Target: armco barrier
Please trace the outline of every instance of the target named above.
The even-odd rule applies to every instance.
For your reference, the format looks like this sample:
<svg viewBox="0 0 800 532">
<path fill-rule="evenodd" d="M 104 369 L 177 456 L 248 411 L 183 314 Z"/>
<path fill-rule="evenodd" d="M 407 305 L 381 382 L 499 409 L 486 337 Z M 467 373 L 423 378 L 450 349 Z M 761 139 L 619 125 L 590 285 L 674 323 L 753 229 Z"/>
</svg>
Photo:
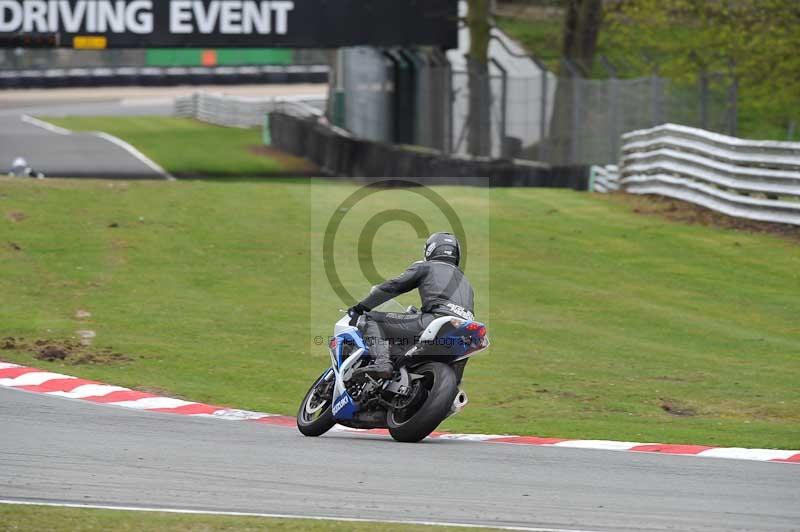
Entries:
<svg viewBox="0 0 800 532">
<path fill-rule="evenodd" d="M 605 193 L 612 192 L 619 190 L 619 171 L 617 165 L 608 165 L 604 166 L 592 166 L 590 170 L 589 190 L 593 192 Z"/>
<path fill-rule="evenodd" d="M 238 97 L 208 92 L 198 92 L 188 96 L 176 98 L 175 103 L 175 115 L 194 118 L 206 122 L 229 127 L 253 127 L 262 125 L 264 115 L 276 110 L 282 110 L 308 116 L 322 116 L 327 94 L 272 97 L 261 98 L 255 97 Z"/>
<path fill-rule="evenodd" d="M 354 178 L 393 177 L 401 178 L 412 177 L 421 184 L 455 184 L 471 186 L 506 186 L 571 188 L 577 190 L 587 190 L 589 173 L 587 166 L 556 167 L 529 161 L 515 161 L 448 157 L 432 149 L 374 142 L 352 137 L 347 132 L 329 126 L 312 117 L 275 111 L 269 114 L 270 136 L 273 146 L 289 153 L 309 159 L 321 168 L 328 175 Z"/>
<path fill-rule="evenodd" d="M 628 193 L 662 195 L 694 203 L 732 216 L 763 221 L 800 225 L 800 143 L 744 140 L 699 129 L 671 124 L 667 124 L 650 129 L 635 131 L 623 135 L 622 157 L 619 184 Z"/>
</svg>

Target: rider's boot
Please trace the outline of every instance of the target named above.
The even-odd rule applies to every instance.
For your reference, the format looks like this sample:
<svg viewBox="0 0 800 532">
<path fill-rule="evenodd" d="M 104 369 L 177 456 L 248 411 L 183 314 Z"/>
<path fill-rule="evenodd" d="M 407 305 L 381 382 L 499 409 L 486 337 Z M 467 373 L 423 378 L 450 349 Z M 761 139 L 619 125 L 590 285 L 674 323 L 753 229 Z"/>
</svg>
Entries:
<svg viewBox="0 0 800 532">
<path fill-rule="evenodd" d="M 354 371 L 353 376 L 357 375 L 364 374 L 374 378 L 386 379 L 391 377 L 394 372 L 394 367 L 390 359 L 388 341 L 382 335 L 378 324 L 371 320 L 368 320 L 365 326 L 365 340 L 375 358 L 372 364 L 358 369 Z"/>
<path fill-rule="evenodd" d="M 372 364 L 358 369 L 354 371 L 353 375 L 365 374 L 373 378 L 384 379 L 392 377 L 394 371 L 394 367 L 389 357 L 388 353 L 380 353 L 376 358 Z"/>
</svg>

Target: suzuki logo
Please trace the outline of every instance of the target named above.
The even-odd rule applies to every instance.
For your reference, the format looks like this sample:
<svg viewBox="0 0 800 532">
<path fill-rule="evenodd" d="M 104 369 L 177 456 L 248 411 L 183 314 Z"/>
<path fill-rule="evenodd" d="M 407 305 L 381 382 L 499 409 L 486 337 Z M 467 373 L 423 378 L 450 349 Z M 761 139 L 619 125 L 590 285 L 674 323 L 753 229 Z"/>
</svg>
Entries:
<svg viewBox="0 0 800 532">
<path fill-rule="evenodd" d="M 349 401 L 349 397 L 346 395 L 344 395 L 333 405 L 332 410 L 333 414 L 336 415 L 343 407 L 347 405 Z"/>
</svg>

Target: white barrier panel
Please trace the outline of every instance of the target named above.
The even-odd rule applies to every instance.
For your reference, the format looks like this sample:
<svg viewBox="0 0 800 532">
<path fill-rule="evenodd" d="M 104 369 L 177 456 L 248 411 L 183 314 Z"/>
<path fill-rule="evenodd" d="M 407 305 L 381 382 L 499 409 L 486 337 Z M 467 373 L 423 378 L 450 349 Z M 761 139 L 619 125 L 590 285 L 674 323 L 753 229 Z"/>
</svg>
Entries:
<svg viewBox="0 0 800 532">
<path fill-rule="evenodd" d="M 666 124 L 649 129 L 634 131 L 623 135 L 622 158 L 619 170 L 618 183 L 625 192 L 637 194 L 658 194 L 697 204 L 732 216 L 762 221 L 800 225 L 800 143 L 790 142 L 744 140 L 699 129 L 672 124 Z M 599 178 L 600 187 L 606 186 Z"/>
<path fill-rule="evenodd" d="M 591 171 L 589 185 L 589 190 L 593 192 L 605 193 L 617 191 L 619 188 L 619 174 L 617 165 L 607 165 L 605 166 L 592 166 Z"/>
<path fill-rule="evenodd" d="M 265 114 L 274 111 L 281 111 L 304 116 L 321 116 L 324 112 L 327 99 L 327 94 L 319 94 L 262 98 L 250 97 L 236 97 L 217 93 L 199 92 L 190 96 L 175 98 L 175 115 L 194 118 L 213 124 L 230 127 L 255 127 L 263 124 Z"/>
</svg>

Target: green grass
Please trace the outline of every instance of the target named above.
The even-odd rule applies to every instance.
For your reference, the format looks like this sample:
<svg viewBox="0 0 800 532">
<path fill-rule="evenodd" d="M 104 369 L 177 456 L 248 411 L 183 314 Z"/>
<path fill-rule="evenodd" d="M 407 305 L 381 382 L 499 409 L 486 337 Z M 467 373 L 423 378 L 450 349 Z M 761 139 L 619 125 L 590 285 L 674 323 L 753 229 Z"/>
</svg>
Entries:
<svg viewBox="0 0 800 532">
<path fill-rule="evenodd" d="M 557 72 L 564 71 L 559 61 L 562 57 L 562 42 L 564 17 L 557 9 L 546 15 L 544 13 L 534 18 L 523 16 L 496 16 L 495 22 L 499 28 L 521 44 L 527 50 L 538 58 L 544 61 L 551 70 Z M 610 29 L 602 27 L 598 39 L 596 57 L 590 77 L 604 79 L 609 77 L 611 73 L 603 64 L 599 57 L 606 57 L 614 68 L 618 77 L 626 78 L 653 75 L 652 67 L 647 64 L 643 56 L 640 41 L 621 44 L 613 41 L 613 36 Z M 691 33 L 691 28 L 675 27 L 661 33 L 659 37 L 665 40 L 680 40 Z M 648 31 L 656 31 L 649 28 Z"/>
<path fill-rule="evenodd" d="M 123 139 L 160 164 L 163 168 L 176 177 L 246 177 L 284 175 L 307 175 L 314 172 L 313 166 L 300 158 L 274 152 L 263 154 L 254 153 L 252 149 L 262 147 L 261 129 L 225 128 L 186 118 L 150 116 L 112 117 L 89 117 L 43 118 L 54 125 L 77 131 L 103 131 Z"/>
<path fill-rule="evenodd" d="M 800 448 L 800 253 L 796 243 L 774 237 L 685 225 L 632 213 L 632 206 L 622 199 L 561 190 L 491 189 L 491 210 L 476 199 L 477 189 L 438 187 L 461 215 L 471 242 L 478 317 L 489 322 L 492 348 L 469 363 L 465 378 L 471 406 L 444 424 L 447 430 L 736 446 Z M 29 181 L 0 179 L 0 337 L 66 338 L 83 328 L 97 331 L 96 348 L 111 347 L 134 360 L 111 365 L 69 365 L 39 361 L 23 351 L 0 351 L 0 358 L 131 387 L 156 388 L 199 401 L 292 415 L 308 386 L 329 362 L 325 347 L 313 345 L 313 335 L 327 334 L 342 305 L 323 290 L 317 261 L 320 225 L 354 186 L 307 180 L 227 183 L 212 181 L 171 182 Z M 408 192 L 394 190 L 352 211 L 336 245 L 344 282 L 355 292 L 365 292 L 369 285 L 355 268 L 358 227 L 375 211 L 412 205 Z M 389 275 L 416 259 L 421 243 L 407 226 L 394 221 L 380 230 L 378 271 Z M 664 403 L 696 415 L 676 416 L 663 411 Z M 92 312 L 89 319 L 74 318 L 77 309 Z"/>
<path fill-rule="evenodd" d="M 448 532 L 463 531 L 465 528 L 413 525 L 387 524 L 364 522 L 330 521 L 303 519 L 285 519 L 257 517 L 176 514 L 172 513 L 66 508 L 26 505 L 0 505 L 0 532 L 105 532 L 111 530 L 122 532 L 143 532 L 147 531 L 170 532 L 221 532 L 234 530 L 238 532 L 273 531 L 300 532 L 306 531 L 323 532 L 370 532 L 376 530 L 389 530 L 401 532 Z"/>
<path fill-rule="evenodd" d="M 520 17 L 498 16 L 494 18 L 499 28 L 511 36 L 537 57 L 546 63 L 549 68 L 555 71 L 559 70 L 559 64 L 563 22 L 560 17 L 552 19 L 532 20 Z"/>
</svg>

